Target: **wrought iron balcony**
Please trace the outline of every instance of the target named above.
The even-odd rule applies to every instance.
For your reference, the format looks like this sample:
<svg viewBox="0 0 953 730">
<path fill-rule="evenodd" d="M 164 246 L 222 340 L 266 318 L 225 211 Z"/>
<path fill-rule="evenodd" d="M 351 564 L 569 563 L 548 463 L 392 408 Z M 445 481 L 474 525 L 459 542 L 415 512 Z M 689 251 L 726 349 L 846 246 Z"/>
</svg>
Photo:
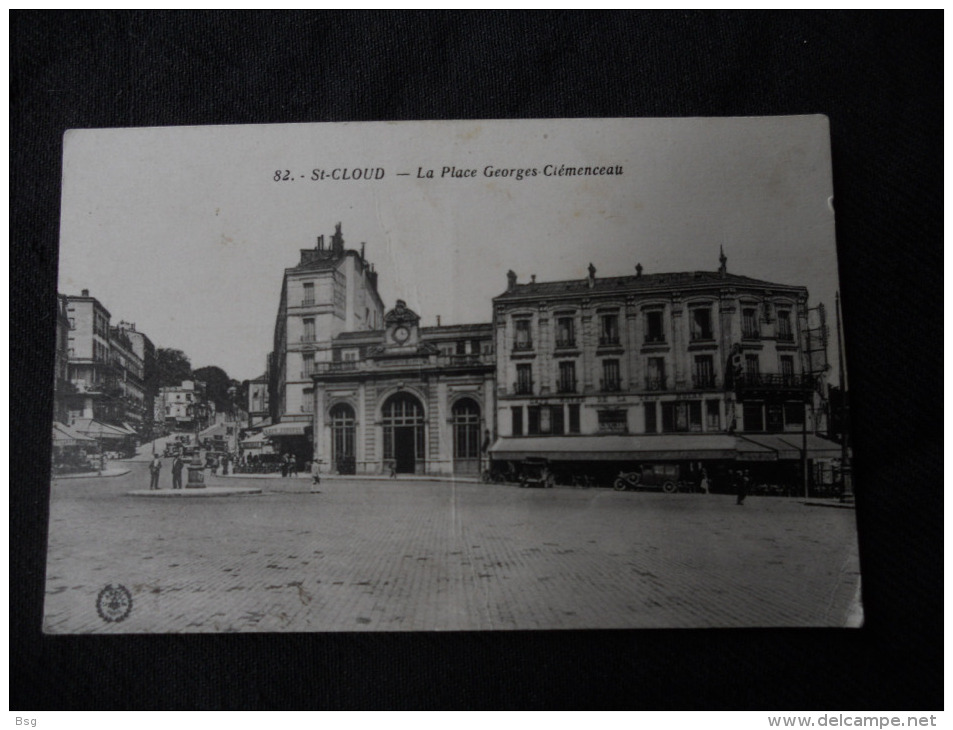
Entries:
<svg viewBox="0 0 953 730">
<path fill-rule="evenodd" d="M 664 334 L 646 334 L 644 340 L 644 344 L 650 345 L 661 344 L 666 344 L 666 340 Z"/>
<path fill-rule="evenodd" d="M 516 341 L 513 346 L 513 350 L 518 351 L 528 351 L 533 349 L 533 343 L 530 339 L 525 341 Z"/>
<path fill-rule="evenodd" d="M 620 340 L 618 334 L 604 334 L 599 337 L 599 346 L 617 346 L 620 344 Z"/>
<path fill-rule="evenodd" d="M 562 378 L 556 381 L 556 393 L 576 393 L 576 379 L 568 379 Z"/>
<path fill-rule="evenodd" d="M 518 381 L 513 384 L 513 393 L 519 395 L 529 395 L 533 394 L 533 385 L 532 381 Z"/>
<path fill-rule="evenodd" d="M 600 379 L 600 390 L 603 392 L 618 392 L 622 390 L 622 384 L 620 379 L 616 378 L 609 378 L 607 379 Z"/>
<path fill-rule="evenodd" d="M 477 366 L 482 365 L 492 364 L 491 356 L 482 356 L 478 354 L 445 354 L 437 356 L 437 361 L 438 365 L 453 367 Z"/>
<path fill-rule="evenodd" d="M 742 335 L 742 340 L 760 340 L 761 336 L 760 331 L 756 330 L 743 330 Z"/>
<path fill-rule="evenodd" d="M 648 391 L 663 391 L 667 390 L 666 378 L 664 376 L 660 377 L 647 377 L 645 380 L 645 389 Z"/>
<path fill-rule="evenodd" d="M 571 338 L 557 338 L 555 344 L 555 348 L 573 348 L 576 346 L 574 338 L 570 337 Z"/>
<path fill-rule="evenodd" d="M 739 386 L 749 388 L 764 388 L 781 390 L 785 389 L 808 390 L 813 389 L 815 384 L 813 376 L 804 374 L 776 374 L 754 373 L 743 373 L 736 378 L 736 382 Z"/>
</svg>

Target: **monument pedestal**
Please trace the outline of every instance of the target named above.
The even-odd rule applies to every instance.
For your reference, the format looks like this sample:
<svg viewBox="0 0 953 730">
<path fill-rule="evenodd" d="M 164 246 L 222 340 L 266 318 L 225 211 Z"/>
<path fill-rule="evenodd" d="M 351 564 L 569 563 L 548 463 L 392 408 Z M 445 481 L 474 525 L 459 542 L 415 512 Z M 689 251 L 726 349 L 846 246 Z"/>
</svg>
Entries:
<svg viewBox="0 0 953 730">
<path fill-rule="evenodd" d="M 192 460 L 188 466 L 188 480 L 185 486 L 186 489 L 204 489 L 206 486 L 204 480 L 204 466 L 201 458 L 200 451 L 196 449 Z"/>
</svg>

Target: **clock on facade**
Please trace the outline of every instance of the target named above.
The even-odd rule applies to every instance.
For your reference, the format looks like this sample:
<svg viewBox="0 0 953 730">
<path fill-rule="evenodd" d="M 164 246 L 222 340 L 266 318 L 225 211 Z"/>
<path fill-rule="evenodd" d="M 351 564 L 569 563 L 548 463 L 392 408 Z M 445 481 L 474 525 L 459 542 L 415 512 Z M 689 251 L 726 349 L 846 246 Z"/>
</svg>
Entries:
<svg viewBox="0 0 953 730">
<path fill-rule="evenodd" d="M 409 330 L 403 326 L 399 326 L 394 330 L 393 335 L 395 341 L 401 344 L 405 342 L 408 338 L 410 334 Z"/>
</svg>

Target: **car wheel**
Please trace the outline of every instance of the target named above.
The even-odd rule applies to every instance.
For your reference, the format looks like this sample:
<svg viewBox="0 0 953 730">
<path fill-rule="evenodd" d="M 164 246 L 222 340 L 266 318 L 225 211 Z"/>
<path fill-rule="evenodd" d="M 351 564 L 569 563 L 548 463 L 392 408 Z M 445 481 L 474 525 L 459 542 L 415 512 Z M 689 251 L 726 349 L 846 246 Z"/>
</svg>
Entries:
<svg viewBox="0 0 953 730">
<path fill-rule="evenodd" d="M 621 478 L 617 478 L 615 481 L 613 486 L 616 491 L 625 491 L 627 488 L 627 483 Z"/>
<path fill-rule="evenodd" d="M 663 484 L 662 488 L 665 493 L 672 494 L 677 492 L 678 490 L 677 484 L 671 481 L 667 481 Z"/>
</svg>

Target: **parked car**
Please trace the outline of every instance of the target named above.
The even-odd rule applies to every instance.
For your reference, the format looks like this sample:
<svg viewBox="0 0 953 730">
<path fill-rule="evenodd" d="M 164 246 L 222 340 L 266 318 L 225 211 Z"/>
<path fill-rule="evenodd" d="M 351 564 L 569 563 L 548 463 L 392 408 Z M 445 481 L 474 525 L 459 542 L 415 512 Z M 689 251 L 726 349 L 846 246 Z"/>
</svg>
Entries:
<svg viewBox="0 0 953 730">
<path fill-rule="evenodd" d="M 681 469 L 677 464 L 641 464 L 634 471 L 626 472 L 621 472 L 614 483 L 615 490 L 620 491 L 639 489 L 661 490 L 667 493 L 674 493 L 680 491 L 693 491 L 694 487 L 693 483 L 682 478 Z"/>
<path fill-rule="evenodd" d="M 550 488 L 555 485 L 555 476 L 550 467 L 548 460 L 543 458 L 527 458 L 522 461 L 520 471 L 520 487 L 535 487 Z"/>
</svg>

